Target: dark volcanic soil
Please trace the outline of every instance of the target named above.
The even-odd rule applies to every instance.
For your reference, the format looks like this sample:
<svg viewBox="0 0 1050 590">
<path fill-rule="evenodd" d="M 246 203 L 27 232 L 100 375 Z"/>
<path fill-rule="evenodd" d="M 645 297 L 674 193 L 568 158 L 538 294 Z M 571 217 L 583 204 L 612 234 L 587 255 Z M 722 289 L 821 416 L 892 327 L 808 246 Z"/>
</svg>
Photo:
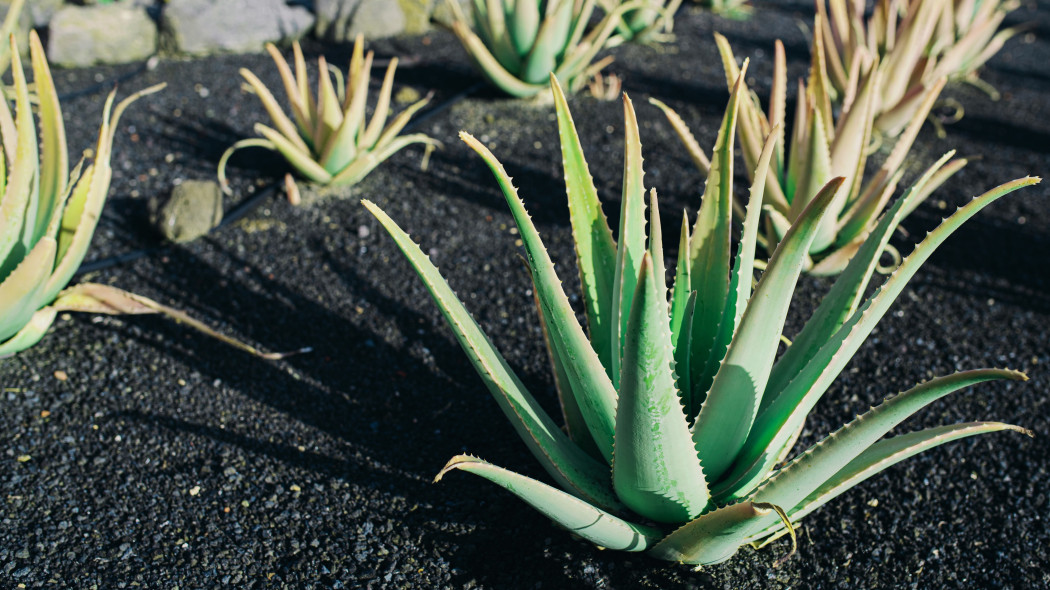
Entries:
<svg viewBox="0 0 1050 590">
<path fill-rule="evenodd" d="M 170 88 L 133 106 L 119 127 L 111 195 L 89 260 L 150 248 L 150 255 L 81 278 L 114 284 L 183 308 L 228 332 L 274 351 L 312 345 L 314 352 L 278 362 L 260 361 L 160 319 L 76 316 L 59 321 L 39 346 L 0 364 L 4 411 L 0 412 L 0 579 L 3 587 L 147 588 L 280 587 L 399 588 L 1030 588 L 1050 586 L 1047 516 L 1050 362 L 1050 223 L 1046 184 L 997 202 L 953 236 L 919 274 L 812 415 L 803 442 L 811 443 L 886 396 L 925 378 L 965 368 L 1003 365 L 1028 371 L 1030 383 L 983 385 L 923 410 L 906 428 L 981 419 L 1015 422 L 1035 431 L 1035 439 L 1005 433 L 970 439 L 924 454 L 860 486 L 805 520 L 798 555 L 778 570 L 771 566 L 789 548 L 785 540 L 700 572 L 640 555 L 601 551 L 557 528 L 510 495 L 473 476 L 455 473 L 436 486 L 430 480 L 450 456 L 466 451 L 532 476 L 545 477 L 504 419 L 448 332 L 422 285 L 357 199 L 372 198 L 421 242 L 532 391 L 555 412 L 552 383 L 509 216 L 489 174 L 454 134 L 462 128 L 484 139 L 511 171 L 567 281 L 575 277 L 552 108 L 522 105 L 483 90 L 417 127 L 447 144 L 421 172 L 421 149 L 405 149 L 340 199 L 303 209 L 272 200 L 243 220 L 187 246 L 162 246 L 147 227 L 146 201 L 180 179 L 211 178 L 220 153 L 266 116 L 255 98 L 241 93 L 237 68 L 247 67 L 276 86 L 276 74 L 266 56 L 227 56 L 190 61 L 163 60 L 155 70 L 136 73 L 136 66 L 55 72 L 61 92 L 75 92 L 128 72 L 121 94 L 164 80 Z M 711 34 L 716 28 L 729 36 L 739 56 L 751 56 L 755 87 L 765 90 L 773 39 L 784 38 L 795 75 L 804 72 L 810 2 L 762 3 L 750 22 L 726 21 L 686 7 L 677 20 L 678 43 L 661 48 L 621 46 L 611 71 L 622 76 L 643 121 L 648 184 L 660 188 L 666 227 L 677 227 L 683 206 L 695 215 L 701 183 L 661 116 L 645 99 L 655 95 L 682 109 L 704 147 L 711 146 L 727 93 Z M 915 172 L 949 149 L 980 156 L 904 223 L 909 233 L 895 241 L 904 252 L 950 208 L 1000 182 L 1050 169 L 1050 9 L 1019 10 L 1010 22 L 1035 21 L 1034 34 L 1011 40 L 983 74 L 1004 96 L 998 103 L 970 87 L 952 87 L 968 113 L 942 140 L 925 128 L 909 164 Z M 408 56 L 397 81 L 445 100 L 478 81 L 451 35 L 374 42 L 378 57 Z M 609 214 L 616 215 L 621 174 L 622 113 L 620 104 L 579 95 L 571 105 Z M 281 177 L 283 163 L 261 152 L 243 152 L 229 168 L 240 199 Z M 92 144 L 104 95 L 95 91 L 63 102 L 73 153 Z M 787 332 L 793 333 L 829 283 L 803 277 Z M 348 48 L 310 47 L 325 54 L 342 64 Z"/>
</svg>

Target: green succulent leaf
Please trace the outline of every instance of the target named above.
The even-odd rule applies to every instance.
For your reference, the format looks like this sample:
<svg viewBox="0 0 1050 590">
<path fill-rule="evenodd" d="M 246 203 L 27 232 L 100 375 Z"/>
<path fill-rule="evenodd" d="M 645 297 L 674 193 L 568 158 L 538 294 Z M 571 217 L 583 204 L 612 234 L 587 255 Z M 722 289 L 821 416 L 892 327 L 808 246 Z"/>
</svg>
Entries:
<svg viewBox="0 0 1050 590">
<path fill-rule="evenodd" d="M 541 482 L 515 473 L 468 455 L 459 455 L 452 458 L 434 480 L 439 481 L 449 472 L 455 470 L 466 471 L 482 477 L 511 492 L 562 527 L 601 547 L 626 551 L 644 551 L 658 542 L 662 534 L 658 529 L 640 524 L 631 523 L 575 497 Z"/>
<path fill-rule="evenodd" d="M 961 372 L 931 380 L 893 397 L 843 427 L 792 461 L 754 492 L 753 499 L 794 508 L 842 470 L 891 429 L 920 409 L 945 395 L 982 382 L 1001 379 L 1028 380 L 1022 372 L 996 369 L 984 369 Z M 864 470 L 869 467 L 855 464 L 853 469 Z M 878 454 L 869 456 L 867 460 L 877 459 Z"/>
<path fill-rule="evenodd" d="M 58 312 L 49 306 L 38 310 L 18 332 L 0 344 L 0 359 L 7 358 L 33 346 L 41 340 L 54 321 Z"/>
<path fill-rule="evenodd" d="M 772 371 L 766 391 L 775 392 L 783 390 L 786 385 L 833 335 L 856 310 L 861 303 L 868 285 L 877 267 L 880 258 L 892 234 L 906 214 L 910 202 L 918 195 L 929 180 L 955 153 L 950 151 L 936 163 L 884 214 L 876 228 L 869 235 L 801 331 L 792 341 L 792 346 L 787 349 Z M 773 400 L 771 395 L 764 398 L 763 410 Z"/>
<path fill-rule="evenodd" d="M 706 392 L 713 378 L 719 359 L 711 359 L 720 320 L 724 312 L 728 295 L 731 246 L 733 147 L 741 87 L 747 64 L 744 67 L 731 94 L 712 154 L 711 166 L 697 219 L 689 239 L 691 288 L 697 292 L 697 301 L 694 313 L 691 337 L 692 356 L 690 360 L 690 387 L 696 394 Z M 690 407 L 689 415 L 693 417 L 700 408 Z"/>
<path fill-rule="evenodd" d="M 690 564 L 711 565 L 723 562 L 733 556 L 748 537 L 750 532 L 769 515 L 775 514 L 772 508 L 749 501 L 745 501 L 719 508 L 704 514 L 686 524 L 665 537 L 648 552 L 652 556 L 664 560 Z"/>
<path fill-rule="evenodd" d="M 43 237 L 55 210 L 61 208 L 66 192 L 66 184 L 69 179 L 69 166 L 66 139 L 61 110 L 53 80 L 45 59 L 43 48 L 38 37 L 34 35 L 30 37 L 30 43 L 34 48 L 30 53 L 39 110 L 42 151 L 39 173 L 39 194 L 41 198 L 37 220 L 37 225 L 31 237 L 33 243 Z"/>
<path fill-rule="evenodd" d="M 461 138 L 479 154 L 493 173 L 503 192 L 519 230 L 538 291 L 542 312 L 547 318 L 553 340 L 565 362 L 565 367 L 572 391 L 576 396 L 593 438 L 604 458 L 608 461 L 612 456 L 614 426 L 615 422 L 616 391 L 604 367 L 591 346 L 575 317 L 550 258 L 507 173 L 489 150 L 469 134 L 461 133 Z"/>
<path fill-rule="evenodd" d="M 972 422 L 936 427 L 909 433 L 878 441 L 862 452 L 791 511 L 791 520 L 800 520 L 831 500 L 871 477 L 900 462 L 927 450 L 949 442 L 976 435 L 1010 430 L 1032 436 L 1031 432 L 1018 426 L 995 422 Z M 782 528 L 779 523 L 755 537 L 760 538 L 775 533 Z"/>
<path fill-rule="evenodd" d="M 10 169 L 4 194 L 0 204 L 0 226 L 6 229 L 0 233 L 0 278 L 7 277 L 19 264 L 32 246 L 29 241 L 35 222 L 36 202 L 30 203 L 31 188 L 36 180 L 38 165 L 38 148 L 27 83 L 17 49 L 12 49 L 12 75 L 15 87 L 16 107 L 15 123 L 17 135 L 14 160 Z M 21 228 L 14 231 L 5 228 Z"/>
<path fill-rule="evenodd" d="M 40 297 L 44 290 L 54 262 L 57 246 L 55 240 L 46 236 L 36 244 L 6 278 L 0 284 L 0 305 L 3 313 L 0 317 L 0 342 L 18 333 L 37 311 Z"/>
<path fill-rule="evenodd" d="M 633 104 L 625 93 L 623 99 L 625 123 L 625 139 L 623 183 L 621 202 L 620 222 L 613 281 L 612 304 L 613 314 L 611 342 L 612 347 L 611 366 L 612 383 L 614 387 L 619 387 L 620 359 L 628 318 L 631 312 L 635 286 L 639 276 L 642 258 L 646 250 L 645 219 L 645 193 L 641 149 L 638 126 Z"/>
<path fill-rule="evenodd" d="M 574 494 L 597 506 L 614 510 L 620 505 L 609 487 L 607 466 L 589 456 L 570 441 L 525 388 L 511 370 L 504 359 L 477 325 L 434 266 L 416 244 L 382 211 L 368 200 L 362 204 L 374 215 L 391 236 L 424 282 L 449 324 L 459 342 L 505 414 L 535 457 L 556 481 Z"/>
<path fill-rule="evenodd" d="M 551 85 L 557 117 L 569 210 L 591 344 L 612 378 L 612 322 L 613 307 L 611 295 L 615 272 L 617 247 L 602 208 L 562 89 L 553 76 Z"/>
<path fill-rule="evenodd" d="M 975 198 L 957 211 L 926 237 L 887 280 L 819 349 L 805 365 L 795 378 L 789 381 L 770 404 L 758 415 L 743 454 L 737 459 L 733 472 L 713 491 L 716 496 L 727 493 L 744 493 L 768 473 L 787 442 L 819 399 L 838 375 L 918 269 L 950 234 L 979 211 L 999 198 L 1019 188 L 1037 183 L 1039 178 L 1026 177 L 1006 183 Z"/>
<path fill-rule="evenodd" d="M 696 447 L 709 478 L 716 482 L 732 464 L 735 457 L 742 450 L 756 416 L 777 349 L 790 302 L 783 294 L 793 292 L 804 263 L 804 258 L 823 218 L 827 213 L 844 179 L 840 176 L 827 184 L 815 197 L 778 246 L 755 290 L 697 418 L 693 432 Z"/>
<path fill-rule="evenodd" d="M 666 296 L 655 273 L 652 258 L 647 252 L 643 257 L 625 337 L 622 374 L 616 418 L 615 453 L 612 468 L 614 490 L 625 505 L 644 517 L 660 522 L 682 522 L 695 517 L 707 506 L 709 495 L 702 469 L 694 448 L 683 408 L 677 395 L 669 395 L 675 388 L 673 349 L 667 319 Z"/>
<path fill-rule="evenodd" d="M 676 133 L 686 148 L 687 152 L 700 172 L 705 176 L 709 173 L 711 164 L 709 159 L 680 115 L 670 107 L 661 101 L 654 98 L 649 98 L 650 103 L 660 108 Z"/>
</svg>

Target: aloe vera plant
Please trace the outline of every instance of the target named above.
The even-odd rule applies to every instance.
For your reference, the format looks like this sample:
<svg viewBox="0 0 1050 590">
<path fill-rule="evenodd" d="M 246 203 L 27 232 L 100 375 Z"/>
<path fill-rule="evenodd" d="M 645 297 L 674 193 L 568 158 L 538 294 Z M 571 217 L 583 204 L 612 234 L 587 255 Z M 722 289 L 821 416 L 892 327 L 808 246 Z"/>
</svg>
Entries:
<svg viewBox="0 0 1050 590">
<path fill-rule="evenodd" d="M 360 181 L 377 166 L 402 148 L 415 143 L 439 145 L 437 141 L 423 134 L 398 135 L 415 114 L 430 101 L 427 97 L 407 107 L 387 124 L 397 58 L 391 58 L 371 119 L 366 120 L 366 105 L 374 52 L 363 53 L 363 38 L 359 35 L 355 42 L 347 76 L 328 64 L 322 55 L 318 60 L 318 83 L 316 100 L 310 88 L 304 56 L 298 43 L 293 44 L 294 72 L 274 44 L 266 44 L 279 72 L 292 110 L 292 118 L 285 114 L 271 92 L 251 71 L 241 68 L 240 73 L 265 107 L 275 127 L 257 123 L 254 130 L 263 137 L 239 140 L 225 152 L 219 162 L 218 175 L 222 186 L 227 187 L 225 170 L 228 159 L 236 150 L 247 147 L 261 147 L 279 152 L 301 177 L 315 183 L 328 186 L 350 186 Z"/>
<path fill-rule="evenodd" d="M 681 4 L 682 0 L 645 0 L 645 6 L 624 12 L 616 26 L 616 34 L 610 42 L 629 41 L 647 43 L 667 41 L 672 39 L 673 22 L 675 13 Z M 614 12 L 619 5 L 626 4 L 625 0 L 601 0 L 602 7 L 607 12 Z"/>
<path fill-rule="evenodd" d="M 36 96 L 40 114 L 39 147 L 28 83 L 12 38 L 12 72 L 15 109 L 13 114 L 6 99 L 0 99 L 0 140 L 3 146 L 0 156 L 0 218 L 0 358 L 11 356 L 39 342 L 60 312 L 71 311 L 111 314 L 163 314 L 250 353 L 276 359 L 284 354 L 263 354 L 250 346 L 220 334 L 183 313 L 142 296 L 107 285 L 83 283 L 67 287 L 86 254 L 107 195 L 112 174 L 110 162 L 116 125 L 126 108 L 138 98 L 163 89 L 163 83 L 132 94 L 114 106 L 115 90 L 107 97 L 92 164 L 79 163 L 70 171 L 62 112 L 41 43 L 35 32 L 30 32 L 30 52 Z"/>
<path fill-rule="evenodd" d="M 792 523 L 847 489 L 900 460 L 951 440 L 992 431 L 1024 429 L 1000 423 L 953 424 L 879 441 L 882 436 L 918 409 L 958 389 L 989 380 L 1024 380 L 1020 372 L 994 369 L 968 371 L 933 379 L 885 401 L 783 465 L 809 413 L 921 265 L 952 232 L 990 202 L 1037 179 L 1021 178 L 985 193 L 957 211 L 928 236 L 872 296 L 863 297 L 879 254 L 910 200 L 946 160 L 942 159 L 885 215 L 786 352 L 776 357 L 793 290 L 809 248 L 843 178 L 830 180 L 787 233 L 752 292 L 753 254 L 764 197 L 763 182 L 754 183 L 736 257 L 731 247 L 732 149 L 743 85 L 737 80 L 719 134 L 699 214 L 691 229 L 684 219 L 669 300 L 656 192 L 650 190 L 647 239 L 641 148 L 633 107 L 625 96 L 624 178 L 618 243 L 606 221 L 563 94 L 552 78 L 570 213 L 590 337 L 577 321 L 552 262 L 505 169 L 481 143 L 465 133 L 460 136 L 480 155 L 499 183 L 521 235 L 565 420 L 565 432 L 534 400 L 419 247 L 379 207 L 364 201 L 425 283 L 459 341 L 508 419 L 558 488 L 467 455 L 454 456 L 436 478 L 455 470 L 471 472 L 504 488 L 562 526 L 603 548 L 646 552 L 658 558 L 694 564 L 712 564 L 730 558 L 740 546 L 794 531 Z M 769 167 L 777 135 L 770 134 L 757 167 Z"/>
<path fill-rule="evenodd" d="M 515 97 L 530 97 L 546 89 L 548 77 L 553 73 L 572 93 L 581 90 L 593 75 L 612 61 L 611 57 L 592 63 L 596 55 L 608 42 L 626 15 L 636 15 L 638 22 L 644 22 L 650 14 L 650 0 L 636 0 L 620 3 L 610 8 L 600 23 L 588 29 L 597 0 L 473 0 L 470 19 L 465 15 L 458 2 L 446 0 L 454 14 L 452 29 L 472 60 L 488 81 L 505 93 Z"/>
<path fill-rule="evenodd" d="M 763 113 L 758 96 L 742 87 L 739 122 L 739 142 L 748 174 L 755 180 L 764 140 L 772 133 L 777 135 L 770 166 L 765 174 L 765 229 L 758 242 L 770 253 L 831 178 L 842 176 L 844 180 L 810 244 L 803 268 L 813 275 L 832 275 L 843 271 L 851 257 L 858 251 L 896 190 L 909 151 L 945 80 L 942 80 L 918 96 L 922 99 L 887 157 L 874 175 L 866 178 L 865 171 L 876 118 L 874 102 L 886 82 L 886 71 L 877 66 L 877 59 L 862 75 L 854 71 L 846 102 L 837 113 L 833 108 L 822 37 L 818 32 L 814 39 L 813 58 L 808 83 L 800 81 L 790 140 L 785 135 L 787 88 L 786 60 L 783 44 L 777 40 L 774 53 L 774 73 L 768 113 Z M 710 161 L 680 116 L 663 102 L 650 100 L 664 112 L 702 173 L 709 174 Z M 967 163 L 959 157 L 943 167 L 911 197 L 901 214 L 907 215 L 933 191 Z M 731 90 L 741 72 L 727 39 L 715 34 L 728 86 Z M 744 202 L 734 203 L 739 217 L 743 218 Z M 891 245 L 884 245 L 891 257 L 899 258 Z M 862 68 L 858 60 L 853 68 Z"/>
<path fill-rule="evenodd" d="M 830 79 L 840 99 L 847 94 L 856 72 L 851 66 L 855 61 L 868 62 L 878 58 L 886 80 L 875 98 L 874 107 L 878 116 L 876 126 L 883 133 L 894 135 L 901 130 L 900 121 L 909 118 L 921 102 L 920 94 L 937 84 L 941 78 L 969 81 L 983 88 L 995 97 L 998 93 L 978 79 L 977 70 L 1001 49 L 1004 43 L 1021 29 L 1014 27 L 998 30 L 1005 16 L 1020 5 L 1016 0 L 879 0 L 868 20 L 864 20 L 865 0 L 816 0 L 818 16 L 822 18 L 815 33 L 824 36 Z"/>
<path fill-rule="evenodd" d="M 749 17 L 752 11 L 752 8 L 748 0 L 699 0 L 699 3 L 714 13 L 718 15 L 733 19 L 743 19 Z"/>
</svg>

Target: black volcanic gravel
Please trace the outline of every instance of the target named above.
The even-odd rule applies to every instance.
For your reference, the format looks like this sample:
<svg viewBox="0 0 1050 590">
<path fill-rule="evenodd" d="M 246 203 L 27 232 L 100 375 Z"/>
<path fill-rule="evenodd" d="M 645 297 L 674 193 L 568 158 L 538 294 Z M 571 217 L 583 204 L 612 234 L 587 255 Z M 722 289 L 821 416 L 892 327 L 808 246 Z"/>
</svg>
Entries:
<svg viewBox="0 0 1050 590">
<path fill-rule="evenodd" d="M 744 548 L 730 562 L 698 571 L 639 555 L 599 550 L 552 525 L 512 496 L 473 476 L 454 473 L 435 486 L 430 480 L 449 457 L 467 451 L 531 476 L 545 477 L 499 412 L 401 255 L 357 200 L 372 198 L 421 243 L 542 404 L 557 411 L 549 371 L 509 215 L 487 170 L 454 135 L 462 128 L 484 139 L 511 171 L 570 288 L 575 277 L 552 109 L 500 98 L 486 89 L 427 120 L 417 128 L 446 143 L 421 172 L 421 149 L 405 149 L 340 198 L 306 209 L 271 200 L 242 221 L 186 246 L 161 246 L 147 225 L 146 201 L 180 179 L 211 178 L 221 151 L 266 118 L 256 98 L 242 93 L 237 68 L 248 67 L 269 83 L 278 83 L 268 56 L 256 55 L 161 61 L 156 69 L 135 74 L 137 65 L 54 72 L 61 92 L 73 93 L 129 72 L 120 93 L 165 80 L 170 88 L 133 106 L 117 130 L 112 190 L 89 260 L 152 248 L 151 255 L 80 278 L 114 284 L 184 308 L 228 332 L 274 351 L 312 345 L 314 352 L 278 362 L 260 361 L 158 318 L 62 318 L 38 346 L 0 364 L 3 408 L 0 414 L 0 588 L 622 588 L 1033 588 L 1050 586 L 1047 515 L 1050 365 L 1050 222 L 1046 184 L 1004 198 L 959 230 L 921 271 L 811 416 L 802 441 L 809 444 L 890 394 L 931 376 L 973 367 L 1004 366 L 1025 370 L 1031 382 L 986 384 L 933 405 L 908 422 L 907 429 L 966 420 L 1003 420 L 1033 429 L 1035 439 L 1006 433 L 964 440 L 914 458 L 853 490 L 805 520 L 798 555 L 777 570 L 772 563 L 788 549 L 786 540 L 760 551 Z M 740 56 L 751 55 L 754 86 L 765 92 L 773 39 L 785 39 L 793 76 L 805 71 L 810 1 L 762 3 L 749 22 L 725 21 L 688 6 L 680 12 L 673 46 L 616 48 L 612 71 L 622 76 L 642 119 L 648 184 L 660 187 L 666 227 L 677 227 L 683 207 L 695 214 L 701 184 L 692 166 L 648 96 L 658 96 L 683 111 L 703 145 L 711 146 L 727 94 L 711 32 L 723 30 Z M 1035 22 L 1033 31 L 1010 41 L 983 74 L 1004 96 L 998 103 L 967 85 L 947 90 L 966 105 L 966 117 L 941 139 L 925 128 L 908 163 L 913 174 L 952 147 L 977 158 L 906 221 L 895 243 L 903 250 L 969 197 L 1008 179 L 1050 170 L 1050 8 L 1031 5 L 1009 19 Z M 372 43 L 379 57 L 406 56 L 397 81 L 443 100 L 478 82 L 450 34 L 435 34 Z M 622 106 L 580 95 L 570 101 L 596 180 L 614 219 L 618 206 L 622 141 Z M 282 176 L 285 167 L 274 156 L 246 151 L 230 162 L 235 191 L 242 199 Z M 64 102 L 71 149 L 76 153 L 93 143 L 104 95 L 96 91 Z M 788 326 L 791 335 L 830 283 L 804 276 Z M 349 48 L 309 46 L 308 53 L 324 52 L 342 64 Z"/>
</svg>

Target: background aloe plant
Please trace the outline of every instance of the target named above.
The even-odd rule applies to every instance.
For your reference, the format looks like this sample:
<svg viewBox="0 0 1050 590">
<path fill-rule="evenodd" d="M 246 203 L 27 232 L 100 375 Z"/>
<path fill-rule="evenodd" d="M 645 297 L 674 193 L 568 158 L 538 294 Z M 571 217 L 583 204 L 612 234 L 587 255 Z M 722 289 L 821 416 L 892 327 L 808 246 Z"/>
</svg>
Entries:
<svg viewBox="0 0 1050 590">
<path fill-rule="evenodd" d="M 807 84 L 800 79 L 790 141 L 785 136 L 787 89 L 786 59 L 782 42 L 775 42 L 774 73 L 768 113 L 763 113 L 759 99 L 744 86 L 739 124 L 739 141 L 748 173 L 754 181 L 763 142 L 772 134 L 778 135 L 765 181 L 767 224 L 758 242 L 770 253 L 830 179 L 839 175 L 845 179 L 809 248 L 804 268 L 813 275 L 839 274 L 863 243 L 892 196 L 904 172 L 904 164 L 915 139 L 943 84 L 943 79 L 921 95 L 920 104 L 879 169 L 867 179 L 865 173 L 876 116 L 874 102 L 885 82 L 886 71 L 879 68 L 876 61 L 861 75 L 856 72 L 847 91 L 849 98 L 839 111 L 834 111 L 821 34 L 814 37 L 813 59 Z M 655 98 L 652 102 L 662 109 L 702 173 L 709 174 L 709 160 L 678 113 Z M 967 162 L 961 157 L 946 164 L 911 198 L 901 214 L 906 215 Z M 715 33 L 730 90 L 741 73 L 727 39 Z M 744 202 L 736 205 L 738 216 L 743 218 Z M 896 258 L 896 251 L 886 243 L 889 253 Z"/>
<path fill-rule="evenodd" d="M 741 73 L 722 122 L 701 207 L 692 229 L 684 218 L 670 299 L 667 295 L 659 209 L 655 190 L 649 191 L 649 235 L 647 240 L 641 148 L 633 106 L 625 96 L 624 178 L 618 243 L 606 221 L 563 94 L 552 76 L 569 205 L 589 333 L 580 326 L 537 231 L 505 170 L 487 149 L 467 133 L 460 136 L 479 153 L 498 181 L 522 237 L 565 420 L 564 432 L 528 392 L 419 247 L 381 209 L 365 201 L 425 283 L 470 359 L 519 435 L 561 489 L 464 454 L 454 457 L 437 476 L 463 469 L 498 484 L 562 526 L 604 548 L 646 552 L 658 558 L 694 564 L 718 563 L 732 556 L 741 545 L 793 531 L 792 522 L 890 464 L 947 441 L 986 432 L 1024 429 L 1001 423 L 967 423 L 934 428 L 880 441 L 881 437 L 918 409 L 960 388 L 993 379 L 1025 379 L 1020 372 L 993 369 L 964 372 L 931 380 L 887 400 L 783 465 L 809 413 L 921 265 L 956 228 L 994 200 L 1038 179 L 1022 178 L 985 193 L 957 211 L 928 236 L 872 296 L 863 298 L 878 256 L 912 198 L 948 158 L 943 158 L 885 215 L 786 352 L 777 359 L 777 351 L 793 291 L 809 248 L 843 178 L 829 182 L 785 235 L 752 293 L 752 276 L 764 182 L 755 182 L 735 258 L 731 247 L 732 148 L 742 91 Z M 756 178 L 764 179 L 777 138 L 771 134 L 763 149 Z"/>
<path fill-rule="evenodd" d="M 548 77 L 553 73 L 573 92 L 581 90 L 593 75 L 613 60 L 611 56 L 592 64 L 597 53 L 605 46 L 625 15 L 637 14 L 640 21 L 645 21 L 649 2 L 645 0 L 617 3 L 595 27 L 589 28 L 597 0 L 474 0 L 469 20 L 456 1 L 447 1 L 454 14 L 452 29 L 476 66 L 493 85 L 511 96 L 530 97 L 546 89 Z"/>
<path fill-rule="evenodd" d="M 316 101 L 310 88 L 305 59 L 298 43 L 293 44 L 294 74 L 282 54 L 270 43 L 267 48 L 279 71 L 291 108 L 294 121 L 285 114 L 270 91 L 251 71 L 242 68 L 240 72 L 264 106 L 275 128 L 257 122 L 254 130 L 264 137 L 239 140 L 225 152 L 219 162 L 218 175 L 222 185 L 226 186 L 225 166 L 229 158 L 236 150 L 247 147 L 261 147 L 279 152 L 299 175 L 314 183 L 332 186 L 349 186 L 358 182 L 377 166 L 402 148 L 414 143 L 438 145 L 437 141 L 423 134 L 398 135 L 414 114 L 430 102 L 427 97 L 407 107 L 388 124 L 392 87 L 398 59 L 391 58 L 371 119 L 366 121 L 366 104 L 374 52 L 363 53 L 363 38 L 359 35 L 355 42 L 348 73 L 345 77 L 337 68 L 329 66 L 322 55 L 318 60 L 318 83 Z"/>
<path fill-rule="evenodd" d="M 856 74 L 853 62 L 869 63 L 877 58 L 883 71 L 884 82 L 873 103 L 877 116 L 876 126 L 883 133 L 894 135 L 902 130 L 900 121 L 910 119 L 922 101 L 921 95 L 944 78 L 970 81 L 997 95 L 994 90 L 979 81 L 977 70 L 996 53 L 1020 28 L 999 29 L 1004 17 L 1021 3 L 1011 0 L 879 0 L 869 19 L 865 22 L 865 2 L 861 0 L 815 0 L 819 19 L 814 34 L 823 36 L 830 79 L 840 101 L 846 96 Z"/>
<path fill-rule="evenodd" d="M 60 312 L 71 311 L 111 314 L 163 314 L 247 352 L 270 358 L 280 358 L 283 354 L 264 354 L 250 346 L 220 334 L 184 313 L 141 296 L 107 285 L 84 283 L 66 288 L 87 252 L 109 190 L 112 173 L 110 162 L 116 125 L 126 108 L 138 98 L 164 88 L 163 83 L 135 93 L 114 106 L 115 90 L 107 96 L 92 164 L 78 163 L 70 173 L 62 111 L 41 43 L 35 32 L 30 33 L 30 50 L 36 98 L 39 106 L 41 147 L 37 141 L 37 129 L 32 112 L 28 83 L 12 37 L 12 72 L 15 109 L 13 115 L 6 99 L 0 100 L 0 138 L 4 147 L 0 160 L 0 311 L 0 358 L 13 355 L 39 342 Z"/>
<path fill-rule="evenodd" d="M 750 16 L 752 8 L 748 0 L 699 0 L 699 3 L 710 10 L 714 13 L 721 16 L 734 19 L 744 19 Z"/>
<path fill-rule="evenodd" d="M 616 26 L 617 30 L 614 39 L 646 43 L 667 41 L 673 39 L 672 33 L 675 13 L 681 5 L 682 0 L 645 0 L 645 6 L 628 11 L 622 15 Z M 614 12 L 619 5 L 625 4 L 625 0 L 601 0 L 603 9 L 607 12 Z"/>
</svg>

